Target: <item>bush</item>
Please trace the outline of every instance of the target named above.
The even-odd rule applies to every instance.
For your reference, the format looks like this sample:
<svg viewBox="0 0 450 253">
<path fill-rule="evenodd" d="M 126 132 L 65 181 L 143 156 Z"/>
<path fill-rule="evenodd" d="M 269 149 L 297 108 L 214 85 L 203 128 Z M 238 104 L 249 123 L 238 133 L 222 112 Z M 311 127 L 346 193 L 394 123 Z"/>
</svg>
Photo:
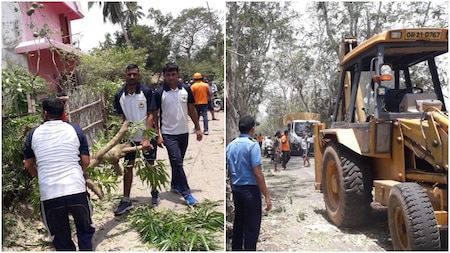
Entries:
<svg viewBox="0 0 450 253">
<path fill-rule="evenodd" d="M 33 188 L 32 177 L 25 169 L 23 165 L 24 142 L 31 128 L 38 125 L 43 121 L 40 115 L 31 115 L 23 117 L 11 119 L 2 125 L 2 161 L 2 199 L 4 208 L 8 208 L 19 201 L 27 199 Z"/>
<path fill-rule="evenodd" d="M 10 67 L 2 69 L 2 101 L 3 111 L 4 115 L 17 115 L 26 114 L 28 110 L 27 93 L 32 97 L 30 98 L 35 98 L 39 95 L 42 94 L 43 90 L 50 86 L 50 84 L 40 77 L 32 75 L 29 71 L 22 67 Z"/>
</svg>

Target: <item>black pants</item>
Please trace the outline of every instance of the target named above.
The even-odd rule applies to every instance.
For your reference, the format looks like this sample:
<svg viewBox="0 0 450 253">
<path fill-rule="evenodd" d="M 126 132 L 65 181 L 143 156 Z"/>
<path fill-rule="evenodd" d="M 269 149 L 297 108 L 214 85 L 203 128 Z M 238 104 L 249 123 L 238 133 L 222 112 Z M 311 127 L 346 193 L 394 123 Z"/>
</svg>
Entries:
<svg viewBox="0 0 450 253">
<path fill-rule="evenodd" d="M 79 250 L 88 251 L 93 251 L 92 238 L 95 232 L 95 228 L 91 219 L 92 213 L 92 206 L 87 192 L 80 193 L 43 201 L 41 203 L 41 210 L 44 223 L 48 229 L 53 239 L 53 245 L 57 251 L 75 251 L 76 248 L 71 236 L 71 230 L 69 220 L 69 213 L 72 215 L 75 223 L 77 234 Z"/>
<path fill-rule="evenodd" d="M 187 134 L 173 135 L 163 134 L 164 144 L 167 150 L 169 158 L 172 171 L 171 184 L 172 188 L 174 186 L 180 187 L 183 197 L 191 193 L 190 188 L 188 184 L 186 175 L 184 169 L 183 162 L 184 164 L 184 157 L 187 150 L 189 137 L 189 133 L 185 133 Z"/>
<path fill-rule="evenodd" d="M 290 159 L 290 151 L 282 151 L 282 167 L 285 168 L 286 168 L 286 166 Z"/>
<path fill-rule="evenodd" d="M 232 239 L 232 251 L 238 251 L 242 250 L 249 251 L 255 251 L 257 242 L 259 236 L 261 221 L 262 210 L 261 191 L 257 185 L 248 185 L 246 186 L 232 186 L 232 190 L 235 208 L 235 215 Z"/>
</svg>

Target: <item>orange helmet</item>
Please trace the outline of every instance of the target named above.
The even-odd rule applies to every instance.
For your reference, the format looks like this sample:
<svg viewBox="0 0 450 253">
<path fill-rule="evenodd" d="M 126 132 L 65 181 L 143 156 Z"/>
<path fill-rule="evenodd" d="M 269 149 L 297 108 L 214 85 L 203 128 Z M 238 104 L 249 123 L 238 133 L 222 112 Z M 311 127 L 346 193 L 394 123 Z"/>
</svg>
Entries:
<svg viewBox="0 0 450 253">
<path fill-rule="evenodd" d="M 195 73 L 193 76 L 194 81 L 195 80 L 204 78 L 203 77 L 201 73 Z"/>
</svg>

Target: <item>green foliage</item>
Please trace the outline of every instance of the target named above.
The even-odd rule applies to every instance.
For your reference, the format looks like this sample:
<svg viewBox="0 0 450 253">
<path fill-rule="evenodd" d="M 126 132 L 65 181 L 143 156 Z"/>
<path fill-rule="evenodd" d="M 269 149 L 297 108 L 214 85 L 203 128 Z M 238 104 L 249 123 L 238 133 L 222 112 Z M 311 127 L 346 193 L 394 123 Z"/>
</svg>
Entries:
<svg viewBox="0 0 450 253">
<path fill-rule="evenodd" d="M 150 9 L 148 18 L 154 22 L 154 26 L 136 25 L 129 27 L 128 32 L 134 48 L 146 49 L 146 68 L 154 73 L 159 73 L 165 63 L 169 60 L 177 62 L 180 68 L 182 78 L 189 80 L 194 72 L 205 72 L 210 79 L 218 79 L 223 80 L 223 35 L 217 14 L 213 11 L 200 7 L 183 10 L 175 19 L 170 14 L 163 16 L 160 10 Z M 114 45 L 123 47 L 126 43 L 125 38 L 121 32 L 115 32 L 116 41 Z M 153 83 L 146 80 L 141 76 L 142 83 Z"/>
<path fill-rule="evenodd" d="M 213 207 L 219 203 L 206 200 L 195 208 L 190 207 L 187 213 L 176 213 L 171 210 L 164 209 L 164 210 L 155 209 L 148 205 L 141 206 L 133 209 L 129 217 L 133 227 L 137 230 L 141 237 L 142 241 L 149 243 L 156 247 L 162 251 L 193 251 L 204 250 L 209 251 L 218 249 L 218 242 L 214 233 L 223 231 L 224 225 L 224 214 L 213 210 Z"/>
<path fill-rule="evenodd" d="M 279 46 L 290 45 L 287 42 L 291 41 L 294 31 L 292 22 L 297 19 L 295 15 L 291 13 L 290 2 L 228 2 L 229 12 L 227 26 L 227 58 L 227 63 L 231 63 L 227 67 L 227 82 L 230 86 L 228 95 L 237 111 L 242 115 L 255 115 L 258 110 L 259 105 L 264 101 L 263 92 L 265 88 L 272 82 L 278 84 L 277 80 L 281 80 L 285 81 L 283 77 L 274 77 L 272 74 L 277 66 L 277 64 L 269 54 L 277 50 Z M 231 62 L 237 62 L 233 66 Z"/>
<path fill-rule="evenodd" d="M 165 170 L 166 166 L 162 160 L 157 159 L 155 162 L 157 164 L 151 164 L 144 159 L 140 159 L 144 162 L 143 166 L 139 166 L 136 175 L 140 178 L 142 182 L 146 183 L 149 186 L 160 191 L 166 186 L 169 181 L 169 175 Z"/>
<path fill-rule="evenodd" d="M 113 191 L 113 190 L 117 190 L 119 182 L 119 176 L 116 172 L 113 165 L 106 161 L 98 166 L 94 167 L 88 167 L 87 169 L 90 178 L 95 182 L 97 186 L 101 188 L 106 195 L 110 195 Z M 106 132 L 100 132 L 97 136 L 96 141 L 92 144 L 91 149 L 91 153 L 94 154 L 106 145 L 110 140 L 111 136 L 115 136 L 119 130 L 121 126 L 121 121 L 117 117 L 109 123 L 109 133 L 107 137 Z"/>
<path fill-rule="evenodd" d="M 163 190 L 169 181 L 169 174 L 165 170 L 167 166 L 164 164 L 163 160 L 158 160 L 160 159 L 155 160 L 155 164 L 150 164 L 144 157 L 141 152 L 137 152 L 137 154 L 141 159 L 135 161 L 135 165 L 138 169 L 136 174 L 141 180 L 141 181 L 149 186 L 153 189 L 159 190 Z M 149 128 L 144 131 L 143 135 L 148 138 L 151 139 L 157 136 L 156 132 L 153 128 Z M 144 153 L 149 151 L 143 150 Z M 144 122 L 140 123 L 144 125 Z M 157 146 L 152 148 L 158 148 Z"/>
<path fill-rule="evenodd" d="M 40 213 L 40 207 L 41 203 L 40 198 L 40 193 L 38 181 L 38 178 L 33 178 L 31 182 L 31 189 L 32 189 L 30 193 L 27 197 L 26 200 L 27 198 L 28 203 L 30 203 L 33 209 L 33 214 L 36 218 L 39 217 Z"/>
<path fill-rule="evenodd" d="M 120 183 L 118 174 L 115 171 L 112 165 L 108 163 L 107 163 L 94 167 L 89 167 L 88 170 L 90 178 L 101 188 L 103 192 L 109 195 L 114 191 L 118 189 L 118 184 Z"/>
<path fill-rule="evenodd" d="M 100 93 L 98 94 L 103 94 L 103 95 L 105 102 L 105 108 L 108 116 L 115 116 L 114 109 L 114 101 L 116 92 L 122 87 L 123 83 L 123 81 L 111 81 L 105 80 L 92 87 L 94 91 Z"/>
<path fill-rule="evenodd" d="M 162 69 L 167 60 L 167 57 L 170 53 L 170 37 L 164 34 L 156 32 L 153 27 L 142 25 L 135 25 L 130 28 L 130 38 L 133 42 L 133 46 L 137 49 L 137 48 L 146 49 L 145 57 L 146 56 L 145 64 L 145 68 L 149 70 L 154 73 L 159 73 Z M 152 83 L 148 81 L 144 83 Z"/>
<path fill-rule="evenodd" d="M 10 66 L 2 69 L 2 101 L 3 111 L 5 116 L 14 115 L 20 115 L 28 112 L 27 93 L 32 97 L 30 98 L 35 98 L 42 93 L 45 88 L 49 87 L 49 85 L 45 80 L 38 76 L 33 76 L 29 71 L 22 67 L 18 66 Z"/>
<path fill-rule="evenodd" d="M 123 82 L 126 66 L 133 63 L 139 66 L 140 68 L 141 77 L 145 77 L 147 74 L 145 70 L 145 65 L 146 53 L 144 48 L 135 49 L 127 47 L 112 47 L 114 48 L 102 49 L 93 49 L 90 54 L 81 56 L 79 65 L 77 68 L 83 80 L 84 84 L 95 87 L 99 86 L 100 87 L 106 82 Z"/>
<path fill-rule="evenodd" d="M 42 120 L 41 115 L 31 115 L 29 116 L 11 119 L 2 125 L 2 201 L 4 207 L 9 207 L 17 203 L 17 201 L 25 199 L 33 189 L 31 180 L 32 178 L 30 174 L 24 169 L 23 162 L 24 142 L 31 128 L 40 124 Z"/>
</svg>

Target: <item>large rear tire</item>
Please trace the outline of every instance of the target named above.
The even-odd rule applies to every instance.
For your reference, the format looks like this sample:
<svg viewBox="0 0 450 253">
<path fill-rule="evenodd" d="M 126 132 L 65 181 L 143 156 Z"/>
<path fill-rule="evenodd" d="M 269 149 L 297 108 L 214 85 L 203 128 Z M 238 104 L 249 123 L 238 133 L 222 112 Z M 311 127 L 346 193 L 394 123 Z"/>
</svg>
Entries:
<svg viewBox="0 0 450 253">
<path fill-rule="evenodd" d="M 330 144 L 326 147 L 323 158 L 322 189 L 324 195 L 324 199 L 328 216 L 335 225 L 339 227 L 357 227 L 365 224 L 371 209 L 370 204 L 372 201 L 372 179 L 369 168 L 364 166 L 363 157 L 340 145 L 336 144 Z"/>
<path fill-rule="evenodd" d="M 429 199 L 426 193 L 421 186 L 415 183 L 400 183 L 391 188 L 388 209 L 388 218 L 390 234 L 392 239 L 394 250 L 441 250 L 440 236 L 433 208 Z"/>
</svg>

